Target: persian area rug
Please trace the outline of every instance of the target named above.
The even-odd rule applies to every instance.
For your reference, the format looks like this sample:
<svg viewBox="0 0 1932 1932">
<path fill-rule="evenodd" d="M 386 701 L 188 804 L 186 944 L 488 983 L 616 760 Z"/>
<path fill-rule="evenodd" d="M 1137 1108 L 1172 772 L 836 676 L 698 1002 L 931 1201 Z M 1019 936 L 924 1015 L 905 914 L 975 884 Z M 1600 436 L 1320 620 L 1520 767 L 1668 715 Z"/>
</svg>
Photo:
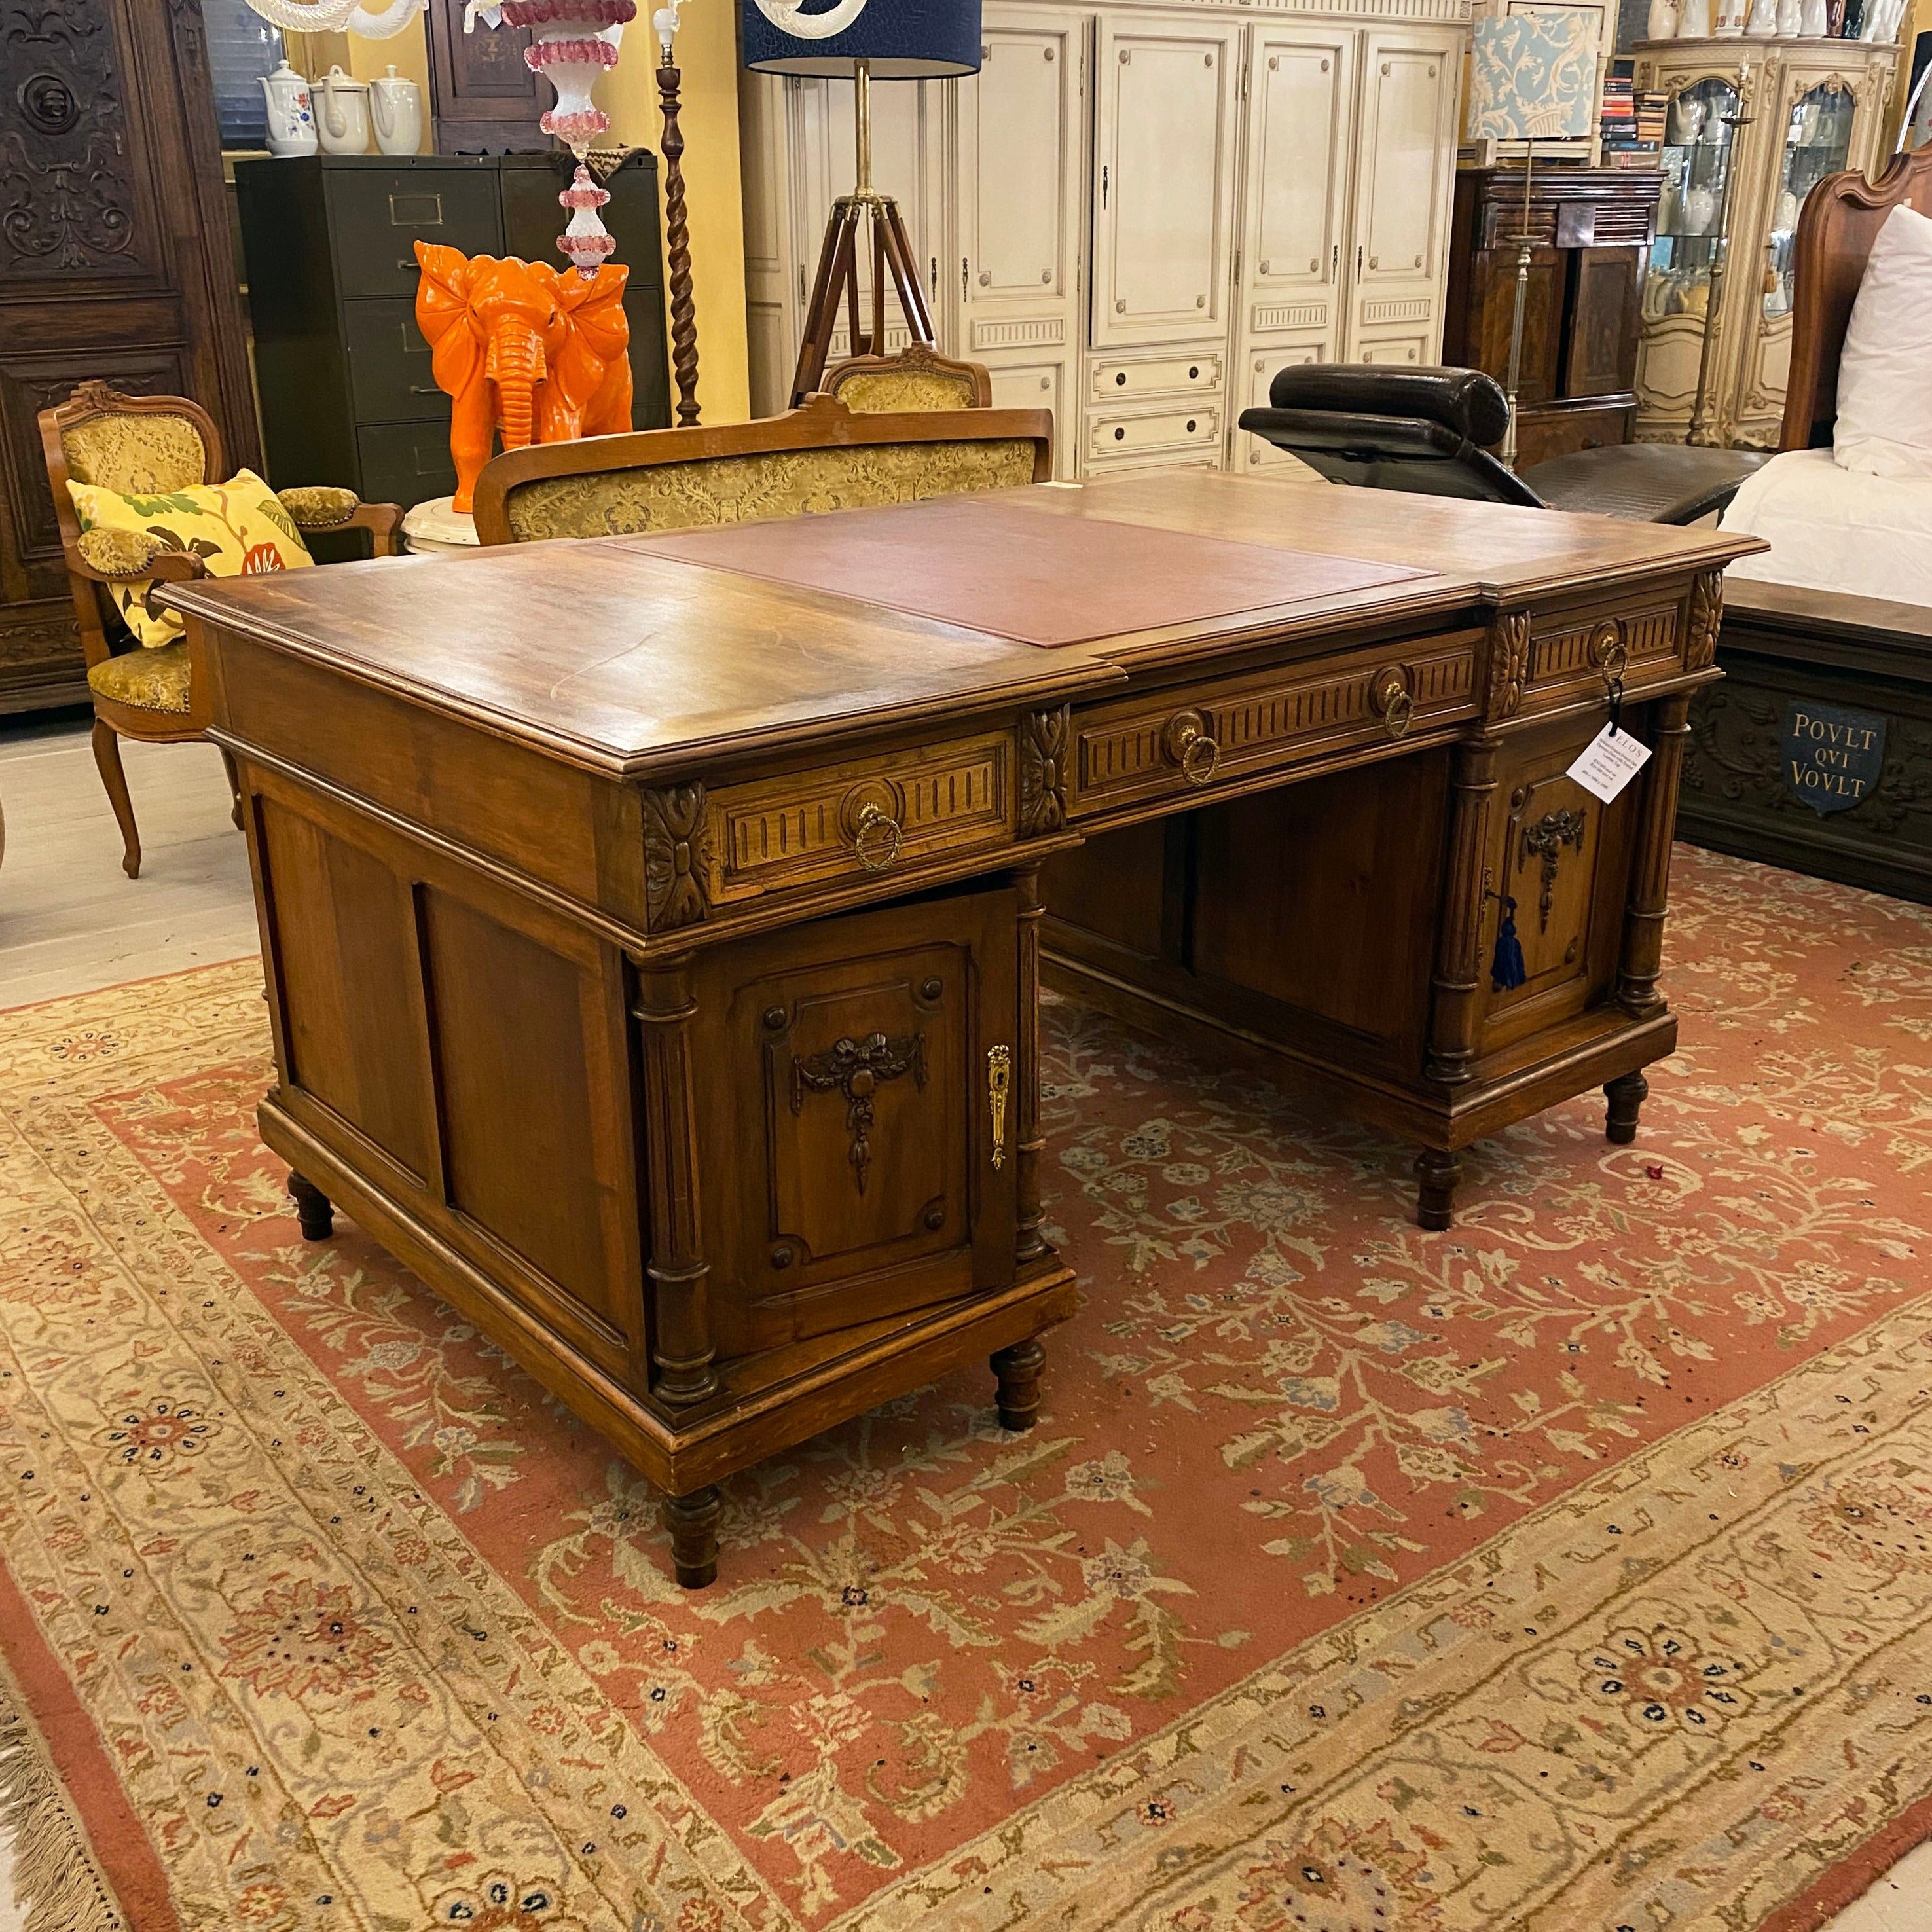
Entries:
<svg viewBox="0 0 1932 1932">
<path fill-rule="evenodd" d="M 1082 1271 L 1083 1312 L 1052 1340 L 1042 1423 L 1023 1438 L 998 1430 L 983 1373 L 891 1404 L 731 1482 L 718 1586 L 680 1594 L 648 1488 L 352 1227 L 306 1246 L 251 1118 L 268 1074 L 257 968 L 245 963 L 15 1012 L 0 1023 L 0 1639 L 98 1864 L 137 1932 L 350 1927 L 374 1932 L 1807 1932 L 1932 1825 L 1932 912 L 1684 851 L 1667 980 L 1688 1044 L 1654 1078 L 1637 1144 L 1610 1147 L 1594 1094 L 1477 1149 L 1455 1232 L 1414 1227 L 1408 1150 L 1060 1003 L 1050 1012 L 1051 1219 Z"/>
</svg>

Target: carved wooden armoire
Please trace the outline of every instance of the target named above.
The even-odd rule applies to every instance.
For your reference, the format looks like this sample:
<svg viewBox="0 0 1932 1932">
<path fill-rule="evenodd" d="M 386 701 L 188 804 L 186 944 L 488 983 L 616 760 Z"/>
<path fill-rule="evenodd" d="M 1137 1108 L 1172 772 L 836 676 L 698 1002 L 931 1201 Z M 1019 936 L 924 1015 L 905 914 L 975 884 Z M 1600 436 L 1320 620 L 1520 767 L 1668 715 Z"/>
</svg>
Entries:
<svg viewBox="0 0 1932 1932">
<path fill-rule="evenodd" d="M 186 394 L 208 407 L 236 465 L 260 463 L 202 22 L 196 0 L 0 0 L 0 712 L 85 701 L 88 691 L 35 416 L 91 376 L 130 392 Z"/>
<path fill-rule="evenodd" d="M 1056 472 L 1064 477 L 1172 466 L 1256 471 L 1292 460 L 1233 425 L 1285 364 L 1322 360 L 1428 365 L 1440 356 L 1460 87 L 1469 0 L 1209 1 L 1184 9 L 1120 0 L 1072 7 L 988 0 L 982 13 L 981 72 L 963 80 L 878 84 L 872 89 L 874 178 L 899 199 L 944 350 L 989 367 L 996 406 L 1051 408 L 1056 417 Z M 812 275 L 831 200 L 853 181 L 853 104 L 849 82 L 745 74 L 740 80 L 752 395 L 759 415 L 785 406 Z M 888 348 L 903 344 L 903 325 L 889 308 Z"/>
<path fill-rule="evenodd" d="M 1518 410 L 1518 460 L 1522 468 L 1583 448 L 1622 444 L 1632 440 L 1640 295 L 1654 230 L 1661 178 L 1656 172 L 1622 169 L 1539 166 L 1531 174 L 1527 231 L 1534 240 L 1526 296 Z M 1457 173 L 1443 360 L 1450 365 L 1477 368 L 1506 382 L 1514 316 L 1517 238 L 1525 230 L 1524 170 L 1521 166 L 1465 169 Z"/>
</svg>

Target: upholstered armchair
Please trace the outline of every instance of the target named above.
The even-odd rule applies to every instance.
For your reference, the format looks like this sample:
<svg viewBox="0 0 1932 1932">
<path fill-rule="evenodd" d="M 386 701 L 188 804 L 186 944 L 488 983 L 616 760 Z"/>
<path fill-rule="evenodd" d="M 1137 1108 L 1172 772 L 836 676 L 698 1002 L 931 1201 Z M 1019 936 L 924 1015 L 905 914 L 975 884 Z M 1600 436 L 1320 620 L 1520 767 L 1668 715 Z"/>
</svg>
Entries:
<svg viewBox="0 0 1932 1932">
<path fill-rule="evenodd" d="M 118 601 L 144 586 L 188 580 L 209 573 L 194 548 L 174 548 L 152 533 L 112 527 L 83 529 L 68 486 L 70 481 L 128 496 L 163 497 L 193 486 L 221 484 L 230 475 L 218 430 L 207 412 L 186 398 L 126 396 L 100 382 L 88 382 L 38 418 L 94 706 L 93 746 L 96 762 L 124 842 L 124 870 L 137 877 L 142 853 L 119 750 L 119 737 L 171 743 L 203 737 L 208 722 L 207 696 L 194 677 L 185 640 L 145 648 L 130 635 Z M 282 514 L 304 536 L 354 530 L 368 532 L 375 554 L 394 554 L 400 506 L 364 504 L 347 489 L 304 487 L 277 494 Z"/>
<path fill-rule="evenodd" d="M 838 364 L 823 375 L 818 393 L 832 396 L 855 412 L 923 411 L 991 406 L 992 396 L 990 373 L 983 365 L 947 358 L 923 344 L 913 344 L 891 356 L 858 356 Z"/>
</svg>

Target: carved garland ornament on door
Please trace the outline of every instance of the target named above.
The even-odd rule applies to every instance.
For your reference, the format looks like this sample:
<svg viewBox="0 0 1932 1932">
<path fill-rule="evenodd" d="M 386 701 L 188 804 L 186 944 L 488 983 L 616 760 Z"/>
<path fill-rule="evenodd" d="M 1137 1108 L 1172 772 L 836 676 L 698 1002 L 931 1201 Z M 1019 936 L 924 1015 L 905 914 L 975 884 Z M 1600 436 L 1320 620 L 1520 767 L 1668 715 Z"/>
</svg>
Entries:
<svg viewBox="0 0 1932 1932">
<path fill-rule="evenodd" d="M 873 1096 L 879 1084 L 911 1072 L 918 1089 L 926 1086 L 927 1073 L 923 1034 L 892 1038 L 876 1031 L 860 1041 L 842 1036 L 829 1049 L 808 1056 L 794 1054 L 791 1063 L 790 1108 L 795 1116 L 802 1112 L 806 1091 L 839 1091 L 848 1101 L 846 1124 L 851 1140 L 848 1154 L 859 1192 L 863 1196 L 872 1156 L 870 1135 L 875 1120 Z"/>
<path fill-rule="evenodd" d="M 1554 889 L 1562 848 L 1568 844 L 1582 853 L 1586 827 L 1584 814 L 1579 809 L 1553 811 L 1522 832 L 1517 865 L 1519 872 L 1532 856 L 1541 860 L 1539 902 L 1539 930 L 1546 932 L 1553 905 Z"/>
</svg>

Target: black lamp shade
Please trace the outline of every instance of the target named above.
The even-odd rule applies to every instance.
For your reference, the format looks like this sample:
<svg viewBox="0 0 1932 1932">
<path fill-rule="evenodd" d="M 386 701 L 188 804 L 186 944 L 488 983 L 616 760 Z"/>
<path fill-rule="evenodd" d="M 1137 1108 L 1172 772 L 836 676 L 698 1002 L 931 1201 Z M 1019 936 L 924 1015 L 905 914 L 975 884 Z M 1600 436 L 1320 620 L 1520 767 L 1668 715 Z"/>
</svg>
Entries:
<svg viewBox="0 0 1932 1932">
<path fill-rule="evenodd" d="M 862 59 L 875 80 L 907 80 L 950 76 L 976 72 L 980 64 L 980 0 L 807 0 L 802 7 L 786 0 L 742 0 L 743 63 L 754 71 L 849 79 Z"/>
</svg>

